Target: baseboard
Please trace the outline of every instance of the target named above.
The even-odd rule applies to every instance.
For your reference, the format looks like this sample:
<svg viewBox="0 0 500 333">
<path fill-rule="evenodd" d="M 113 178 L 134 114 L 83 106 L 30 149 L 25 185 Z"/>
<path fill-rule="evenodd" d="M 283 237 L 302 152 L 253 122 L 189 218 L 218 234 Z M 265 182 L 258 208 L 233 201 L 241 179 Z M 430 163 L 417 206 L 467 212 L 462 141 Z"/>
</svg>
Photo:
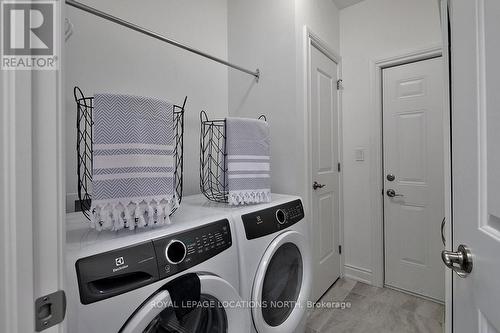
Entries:
<svg viewBox="0 0 500 333">
<path fill-rule="evenodd" d="M 372 284 L 372 274 L 371 270 L 369 270 L 354 266 L 345 264 L 347 265 L 344 265 L 345 271 L 345 277 L 361 282 L 368 284 Z"/>
<path fill-rule="evenodd" d="M 385 284 L 384 287 L 390 289 L 392 289 L 398 291 L 402 293 L 408 294 L 413 296 L 421 298 L 437 303 L 444 305 L 446 305 L 445 304 L 444 300 L 437 299 L 432 297 L 417 293 L 403 289 L 398 287 Z"/>
</svg>

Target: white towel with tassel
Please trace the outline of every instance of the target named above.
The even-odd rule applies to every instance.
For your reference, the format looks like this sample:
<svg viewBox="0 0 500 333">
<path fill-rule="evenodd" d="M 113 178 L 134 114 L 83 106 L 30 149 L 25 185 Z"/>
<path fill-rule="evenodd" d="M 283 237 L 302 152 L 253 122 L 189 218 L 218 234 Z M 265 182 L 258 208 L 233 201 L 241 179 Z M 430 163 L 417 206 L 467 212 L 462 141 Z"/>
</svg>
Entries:
<svg viewBox="0 0 500 333">
<path fill-rule="evenodd" d="M 228 199 L 228 204 L 235 205 L 267 202 L 271 202 L 270 155 L 270 134 L 268 122 L 262 120 L 242 118 L 226 118 L 226 137 L 227 157 L 228 171 L 227 169 Z"/>
<path fill-rule="evenodd" d="M 174 148 L 173 105 L 166 101 L 155 98 L 103 93 L 94 96 L 93 133 L 93 162 L 91 218 L 91 226 L 99 230 L 117 230 L 125 228 L 147 227 L 169 223 L 169 214 L 172 208 L 179 206 L 174 189 Z"/>
</svg>

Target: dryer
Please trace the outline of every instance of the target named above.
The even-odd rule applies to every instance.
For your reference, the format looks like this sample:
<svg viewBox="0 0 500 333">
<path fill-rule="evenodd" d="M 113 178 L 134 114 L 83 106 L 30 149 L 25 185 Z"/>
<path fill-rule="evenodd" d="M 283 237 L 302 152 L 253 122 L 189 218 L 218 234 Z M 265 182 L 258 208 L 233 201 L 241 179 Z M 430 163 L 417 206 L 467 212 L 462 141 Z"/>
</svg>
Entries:
<svg viewBox="0 0 500 333">
<path fill-rule="evenodd" d="M 183 203 L 203 205 L 219 209 L 223 213 L 231 214 L 236 232 L 236 242 L 238 246 L 240 267 L 240 292 L 246 303 L 250 305 L 248 311 L 251 315 L 253 323 L 252 331 L 262 333 L 277 332 L 281 333 L 304 332 L 307 317 L 312 278 L 312 256 L 310 246 L 310 233 L 301 198 L 295 196 L 272 194 L 272 202 L 263 204 L 236 207 L 209 202 L 200 196 L 187 197 Z"/>
<path fill-rule="evenodd" d="M 67 229 L 67 319 L 68 331 L 72 333 L 95 333 L 184 332 L 249 332 L 251 325 L 250 315 L 244 308 L 232 306 L 235 302 L 242 301 L 239 291 L 239 276 L 235 229 L 228 216 L 198 207 L 183 205 L 172 219 L 171 225 L 145 230 L 137 229 L 133 231 L 122 230 L 118 232 L 103 231 L 99 233 L 89 229 L 80 213 L 68 214 Z M 191 285 L 200 287 L 201 297 L 194 303 L 190 294 Z M 192 311 L 184 311 L 186 307 Z M 188 314 L 179 315 L 183 311 Z"/>
</svg>

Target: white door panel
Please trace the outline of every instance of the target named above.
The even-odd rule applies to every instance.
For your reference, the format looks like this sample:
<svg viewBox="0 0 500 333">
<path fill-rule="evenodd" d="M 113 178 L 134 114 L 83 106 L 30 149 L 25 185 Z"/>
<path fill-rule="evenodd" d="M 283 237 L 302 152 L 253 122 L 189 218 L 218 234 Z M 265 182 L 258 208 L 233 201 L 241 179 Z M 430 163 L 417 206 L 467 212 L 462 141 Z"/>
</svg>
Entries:
<svg viewBox="0 0 500 333">
<path fill-rule="evenodd" d="M 312 198 L 312 214 L 313 222 L 312 229 L 314 268 L 314 279 L 312 297 L 315 301 L 331 286 L 340 275 L 340 256 L 338 252 L 339 238 L 339 186 L 337 166 L 338 162 L 338 135 L 337 80 L 337 64 L 314 46 L 311 46 L 310 86 L 311 118 L 311 134 L 312 180 L 324 186 L 313 191 Z"/>
<path fill-rule="evenodd" d="M 500 331 L 500 318 L 499 314 L 500 294 L 500 150 L 498 146 L 500 139 L 500 66 L 498 62 L 500 58 L 500 45 L 498 41 L 498 31 L 500 31 L 500 2 L 496 0 L 451 0 L 451 37 L 452 53 L 451 58 L 452 98 L 453 218 L 453 247 L 455 251 L 460 243 L 470 248 L 473 256 L 473 271 L 465 278 L 461 278 L 454 274 L 453 293 L 453 324 L 454 332 L 474 332 L 487 333 Z"/>
<path fill-rule="evenodd" d="M 334 227 L 333 223 L 324 223 L 322 226 L 319 241 L 320 239 L 320 251 L 319 256 L 320 264 L 322 264 L 330 258 L 335 253 L 334 249 L 335 243 L 333 235 L 334 235 Z M 319 206 L 319 221 L 333 221 L 336 219 L 332 215 L 333 211 L 332 208 L 335 204 L 335 200 L 334 193 L 330 192 L 320 196 L 318 196 Z"/>
<path fill-rule="evenodd" d="M 385 193 L 384 205 L 385 227 L 385 284 L 439 300 L 444 300 L 444 272 L 439 254 L 442 248 L 440 236 L 440 224 L 444 215 L 443 134 L 443 65 L 441 57 L 383 69 L 383 131 L 384 153 L 384 191 L 392 189 L 400 196 L 390 197 Z M 386 178 L 391 173 L 395 178 L 392 182 Z"/>
</svg>

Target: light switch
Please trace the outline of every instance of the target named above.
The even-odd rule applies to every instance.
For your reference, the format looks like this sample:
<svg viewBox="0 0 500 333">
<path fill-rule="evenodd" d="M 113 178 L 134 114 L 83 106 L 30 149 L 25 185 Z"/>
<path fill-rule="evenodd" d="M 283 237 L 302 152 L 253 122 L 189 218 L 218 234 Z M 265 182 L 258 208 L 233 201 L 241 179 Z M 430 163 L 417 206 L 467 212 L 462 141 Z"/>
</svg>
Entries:
<svg viewBox="0 0 500 333">
<path fill-rule="evenodd" d="M 364 161 L 365 159 L 364 149 L 362 148 L 356 148 L 355 151 L 355 161 Z"/>
</svg>

